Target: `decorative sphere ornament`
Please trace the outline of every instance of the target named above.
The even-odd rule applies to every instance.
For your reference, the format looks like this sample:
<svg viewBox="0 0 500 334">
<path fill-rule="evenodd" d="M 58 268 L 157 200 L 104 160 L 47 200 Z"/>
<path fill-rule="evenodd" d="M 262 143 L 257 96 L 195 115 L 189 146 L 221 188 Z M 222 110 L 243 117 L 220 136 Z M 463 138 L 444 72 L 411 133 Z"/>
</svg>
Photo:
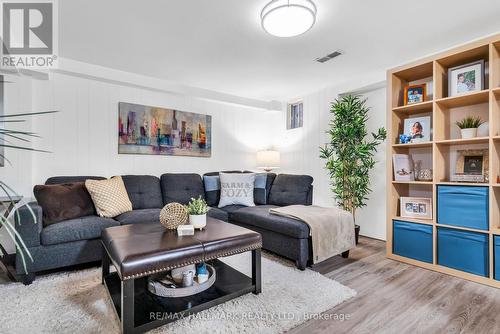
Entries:
<svg viewBox="0 0 500 334">
<path fill-rule="evenodd" d="M 165 228 L 170 229 L 176 229 L 179 225 L 183 225 L 187 223 L 188 219 L 188 214 L 186 208 L 182 204 L 178 203 L 169 203 L 163 207 L 160 213 L 160 222 Z"/>
</svg>

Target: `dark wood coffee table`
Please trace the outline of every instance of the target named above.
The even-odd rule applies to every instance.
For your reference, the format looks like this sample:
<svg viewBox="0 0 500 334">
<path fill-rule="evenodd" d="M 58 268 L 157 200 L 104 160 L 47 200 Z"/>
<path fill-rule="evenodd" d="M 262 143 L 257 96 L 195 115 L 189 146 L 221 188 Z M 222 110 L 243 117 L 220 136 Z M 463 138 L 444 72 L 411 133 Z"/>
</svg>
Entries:
<svg viewBox="0 0 500 334">
<path fill-rule="evenodd" d="M 144 332 L 193 314 L 251 292 L 257 294 L 261 292 L 261 255 L 262 239 L 259 233 L 212 218 L 207 218 L 207 227 L 202 231 L 196 231 L 194 236 L 177 236 L 176 231 L 167 230 L 159 224 L 141 224 L 112 227 L 104 230 L 102 236 L 103 251 L 102 272 L 102 281 L 108 291 L 121 326 L 122 333 L 137 333 Z M 199 262 L 209 262 L 216 270 L 217 278 L 215 283 L 208 289 L 193 296 L 177 298 L 168 298 L 156 296 L 147 290 L 147 279 L 149 275 L 165 272 L 172 269 Z M 252 251 L 252 277 L 247 276 L 219 260 L 217 258 Z M 110 263 L 115 267 L 116 272 L 110 273 Z"/>
</svg>

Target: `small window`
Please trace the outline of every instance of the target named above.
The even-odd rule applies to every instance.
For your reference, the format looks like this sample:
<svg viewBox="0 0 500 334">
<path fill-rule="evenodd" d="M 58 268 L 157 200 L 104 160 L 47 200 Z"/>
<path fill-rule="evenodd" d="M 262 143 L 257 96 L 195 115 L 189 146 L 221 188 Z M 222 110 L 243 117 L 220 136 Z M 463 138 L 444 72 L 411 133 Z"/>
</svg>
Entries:
<svg viewBox="0 0 500 334">
<path fill-rule="evenodd" d="M 292 129 L 299 128 L 303 126 L 303 103 L 301 100 L 300 102 L 292 103 L 288 104 L 287 115 L 287 129 Z"/>
</svg>

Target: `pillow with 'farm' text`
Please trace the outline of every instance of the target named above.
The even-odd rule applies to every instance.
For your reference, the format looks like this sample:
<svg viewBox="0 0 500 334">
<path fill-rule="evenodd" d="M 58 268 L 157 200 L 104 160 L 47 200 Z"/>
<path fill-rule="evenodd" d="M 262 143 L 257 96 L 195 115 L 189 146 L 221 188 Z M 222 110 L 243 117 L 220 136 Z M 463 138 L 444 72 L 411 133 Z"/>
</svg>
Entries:
<svg viewBox="0 0 500 334">
<path fill-rule="evenodd" d="M 220 199 L 218 207 L 221 208 L 230 205 L 234 205 L 255 206 L 254 199 L 254 195 L 255 173 L 220 173 Z"/>
</svg>

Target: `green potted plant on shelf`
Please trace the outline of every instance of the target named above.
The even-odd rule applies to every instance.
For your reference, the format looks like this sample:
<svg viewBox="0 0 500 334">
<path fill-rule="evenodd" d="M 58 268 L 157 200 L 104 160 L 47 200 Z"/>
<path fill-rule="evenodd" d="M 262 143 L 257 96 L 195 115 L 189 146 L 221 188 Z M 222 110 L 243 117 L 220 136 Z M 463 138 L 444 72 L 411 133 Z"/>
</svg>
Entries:
<svg viewBox="0 0 500 334">
<path fill-rule="evenodd" d="M 205 200 L 200 197 L 198 199 L 192 198 L 186 207 L 187 211 L 189 215 L 189 223 L 196 229 L 203 229 L 206 225 L 206 215 L 209 209 L 209 208 Z"/>
<path fill-rule="evenodd" d="M 468 116 L 459 121 L 457 121 L 456 124 L 460 129 L 461 133 L 461 138 L 464 139 L 468 139 L 477 137 L 477 131 L 480 125 L 484 123 L 481 119 L 480 117 Z"/>
<path fill-rule="evenodd" d="M 320 149 L 320 157 L 326 160 L 326 168 L 330 175 L 332 190 L 335 195 L 337 204 L 343 209 L 349 212 L 355 217 L 356 209 L 366 206 L 367 195 L 371 192 L 370 185 L 370 177 L 369 173 L 373 168 L 375 164 L 374 156 L 378 147 L 385 139 L 387 134 L 385 128 L 380 128 L 368 138 L 367 122 L 369 109 L 366 105 L 366 100 L 358 96 L 347 95 L 336 100 L 331 106 L 330 112 L 333 117 L 329 124 L 329 130 L 330 142 Z"/>
</svg>

